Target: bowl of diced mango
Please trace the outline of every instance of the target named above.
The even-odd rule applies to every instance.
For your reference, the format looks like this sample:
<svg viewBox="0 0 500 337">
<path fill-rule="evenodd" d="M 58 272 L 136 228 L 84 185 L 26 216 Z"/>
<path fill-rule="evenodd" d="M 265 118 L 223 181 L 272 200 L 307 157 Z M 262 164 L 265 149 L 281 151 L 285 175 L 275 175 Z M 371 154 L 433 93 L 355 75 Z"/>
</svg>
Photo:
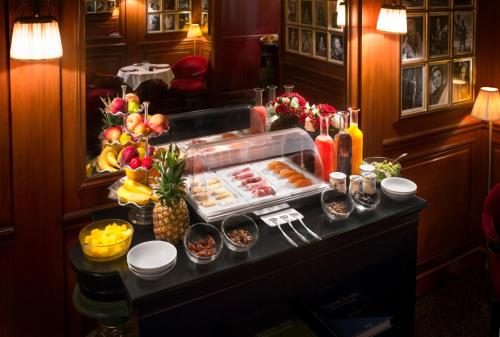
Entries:
<svg viewBox="0 0 500 337">
<path fill-rule="evenodd" d="M 80 232 L 79 239 L 83 252 L 88 259 L 95 261 L 108 261 L 113 260 L 122 256 L 127 252 L 130 246 L 133 234 L 133 226 L 127 221 L 116 219 L 105 219 L 103 220 L 95 221 L 83 228 Z"/>
</svg>

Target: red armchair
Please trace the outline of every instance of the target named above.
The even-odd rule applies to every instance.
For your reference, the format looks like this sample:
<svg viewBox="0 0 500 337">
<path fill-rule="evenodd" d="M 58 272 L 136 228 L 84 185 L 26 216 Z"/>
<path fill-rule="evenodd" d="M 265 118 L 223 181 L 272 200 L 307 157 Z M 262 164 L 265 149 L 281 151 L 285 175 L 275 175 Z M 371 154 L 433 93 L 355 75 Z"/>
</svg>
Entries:
<svg viewBox="0 0 500 337">
<path fill-rule="evenodd" d="M 171 83 L 171 89 L 175 92 L 180 94 L 186 101 L 186 105 L 185 110 L 189 110 L 193 108 L 200 108 L 201 100 L 205 94 L 206 88 L 206 79 L 208 68 L 208 59 L 202 56 L 187 56 L 175 63 L 172 67 L 175 77 L 175 78 Z"/>
<path fill-rule="evenodd" d="M 482 228 L 487 244 L 488 252 L 487 263 L 487 267 L 489 278 L 491 285 L 491 297 L 497 300 L 500 300 L 500 239 L 498 233 L 500 229 L 500 182 L 492 188 L 484 202 L 482 213 Z"/>
</svg>

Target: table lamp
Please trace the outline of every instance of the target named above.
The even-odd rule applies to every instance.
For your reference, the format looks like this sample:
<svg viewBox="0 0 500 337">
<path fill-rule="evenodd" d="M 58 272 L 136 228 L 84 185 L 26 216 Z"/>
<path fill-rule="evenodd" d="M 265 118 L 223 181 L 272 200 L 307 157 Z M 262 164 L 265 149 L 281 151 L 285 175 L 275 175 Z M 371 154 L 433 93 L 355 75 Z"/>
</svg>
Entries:
<svg viewBox="0 0 500 337">
<path fill-rule="evenodd" d="M 390 4 L 383 4 L 379 13 L 376 30 L 398 34 L 407 34 L 407 19 L 406 10 L 405 6 L 400 5 L 394 2 Z"/>
<path fill-rule="evenodd" d="M 492 122 L 496 120 L 500 119 L 500 94 L 498 88 L 488 87 L 482 87 L 477 97 L 472 110 L 471 115 L 484 121 L 488 121 L 489 125 L 488 152 L 488 191 L 490 190 L 491 184 L 491 174 L 492 152 Z"/>
<path fill-rule="evenodd" d="M 196 54 L 196 40 L 203 35 L 201 30 L 199 24 L 191 24 L 188 31 L 187 38 L 192 39 L 193 39 L 194 43 L 194 46 L 193 53 Z"/>
</svg>

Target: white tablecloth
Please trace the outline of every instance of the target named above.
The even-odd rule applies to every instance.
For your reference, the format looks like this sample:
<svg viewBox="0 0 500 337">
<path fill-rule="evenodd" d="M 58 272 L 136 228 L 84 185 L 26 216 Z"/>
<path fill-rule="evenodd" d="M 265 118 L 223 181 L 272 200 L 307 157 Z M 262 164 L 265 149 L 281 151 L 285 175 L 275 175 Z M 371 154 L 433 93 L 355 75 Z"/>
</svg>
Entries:
<svg viewBox="0 0 500 337">
<path fill-rule="evenodd" d="M 145 69 L 141 66 L 134 65 L 123 67 L 118 71 L 117 76 L 121 77 L 126 84 L 130 86 L 133 90 L 137 90 L 140 84 L 148 80 L 155 79 L 159 79 L 163 81 L 170 87 L 170 82 L 174 79 L 174 75 L 171 67 L 167 64 L 150 64 L 149 66 L 152 70 L 150 71 Z"/>
</svg>

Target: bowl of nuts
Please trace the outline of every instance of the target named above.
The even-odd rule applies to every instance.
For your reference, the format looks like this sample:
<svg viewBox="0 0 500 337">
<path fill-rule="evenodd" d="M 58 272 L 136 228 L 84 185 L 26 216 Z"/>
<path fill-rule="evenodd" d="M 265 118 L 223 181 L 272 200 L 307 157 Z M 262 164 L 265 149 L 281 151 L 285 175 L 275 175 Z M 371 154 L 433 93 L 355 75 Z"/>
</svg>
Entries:
<svg viewBox="0 0 500 337">
<path fill-rule="evenodd" d="M 215 260 L 221 252 L 223 245 L 222 235 L 216 227 L 207 223 L 198 223 L 189 227 L 186 232 L 183 241 L 186 253 L 190 260 L 198 264 L 206 264 Z"/>
<path fill-rule="evenodd" d="M 354 204 L 352 199 L 350 195 L 345 193 L 340 192 L 336 190 L 331 189 L 327 189 L 322 192 L 321 199 L 321 203 L 323 210 L 330 219 L 335 220 L 342 220 L 348 218 L 354 209 Z"/>
<path fill-rule="evenodd" d="M 221 227 L 225 244 L 231 250 L 237 252 L 247 252 L 257 242 L 259 234 L 258 226 L 256 224 L 253 219 L 245 215 L 233 214 L 235 215 L 230 215 L 223 220 Z"/>
</svg>

